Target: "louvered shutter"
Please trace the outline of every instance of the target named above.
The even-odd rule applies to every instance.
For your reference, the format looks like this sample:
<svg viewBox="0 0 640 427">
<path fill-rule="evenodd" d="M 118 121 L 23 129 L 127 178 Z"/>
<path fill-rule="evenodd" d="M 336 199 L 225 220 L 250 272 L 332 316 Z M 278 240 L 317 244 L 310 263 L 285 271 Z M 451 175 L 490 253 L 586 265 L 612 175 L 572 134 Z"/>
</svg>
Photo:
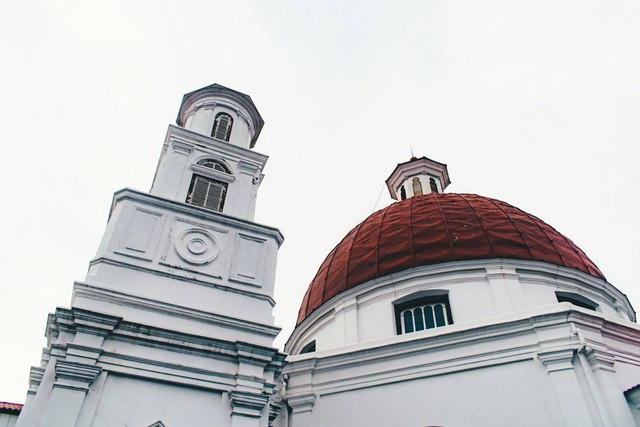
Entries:
<svg viewBox="0 0 640 427">
<path fill-rule="evenodd" d="M 223 204 L 226 191 L 226 184 L 214 181 L 209 183 L 206 204 L 203 206 L 209 209 L 217 211 L 222 211 Z"/>
<path fill-rule="evenodd" d="M 436 182 L 434 178 L 430 178 L 429 180 L 431 191 L 434 193 L 438 193 L 438 188 Z"/>
<path fill-rule="evenodd" d="M 193 205 L 216 211 L 222 211 L 224 204 L 228 184 L 208 178 L 197 175 L 194 175 L 189 193 L 186 202 Z"/>
<path fill-rule="evenodd" d="M 225 141 L 229 141 L 230 133 L 233 121 L 230 115 L 223 113 L 219 113 L 216 117 L 212 134 L 213 138 L 220 139 Z"/>
<path fill-rule="evenodd" d="M 197 206 L 205 206 L 205 202 L 206 202 L 209 184 L 206 179 L 199 176 L 196 176 L 194 181 L 190 199 L 190 203 Z"/>
</svg>

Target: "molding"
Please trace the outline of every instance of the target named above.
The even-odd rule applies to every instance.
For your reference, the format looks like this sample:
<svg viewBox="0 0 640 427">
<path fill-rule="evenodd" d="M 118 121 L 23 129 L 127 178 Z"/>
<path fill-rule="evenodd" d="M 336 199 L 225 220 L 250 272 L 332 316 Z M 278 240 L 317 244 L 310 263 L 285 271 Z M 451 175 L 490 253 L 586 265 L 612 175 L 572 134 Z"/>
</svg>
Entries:
<svg viewBox="0 0 640 427">
<path fill-rule="evenodd" d="M 255 164 L 241 160 L 241 161 L 238 162 L 238 167 L 241 174 L 245 174 L 247 175 L 254 176 L 258 174 L 262 169 L 256 166 Z"/>
<path fill-rule="evenodd" d="M 292 414 L 298 414 L 306 412 L 313 412 L 313 408 L 319 396 L 315 393 L 311 392 L 292 396 L 287 396 L 287 402 L 292 409 Z"/>
<path fill-rule="evenodd" d="M 256 366 L 264 366 L 270 363 L 278 352 L 278 350 L 274 348 L 261 347 L 248 343 L 236 341 L 235 345 L 239 361 L 245 363 Z"/>
<path fill-rule="evenodd" d="M 149 299 L 117 291 L 109 290 L 78 282 L 74 282 L 74 295 L 96 300 L 155 312 L 175 317 L 180 317 L 192 321 L 211 324 L 222 327 L 226 329 L 234 329 L 259 335 L 275 338 L 281 330 L 281 328 L 217 314 L 189 308 Z"/>
<path fill-rule="evenodd" d="M 615 372 L 614 366 L 616 359 L 615 354 L 611 352 L 601 349 L 587 347 L 584 352 L 589 363 L 594 371 L 600 370 L 612 372 Z"/>
<path fill-rule="evenodd" d="M 73 311 L 73 322 L 76 326 L 76 330 L 100 336 L 105 337 L 112 331 L 115 329 L 122 318 L 120 317 L 98 313 L 82 309 L 74 308 Z"/>
<path fill-rule="evenodd" d="M 224 173 L 211 168 L 202 166 L 195 163 L 190 165 L 190 169 L 196 173 L 203 176 L 213 178 L 219 181 L 227 183 L 231 183 L 235 182 L 236 178 L 233 174 Z"/>
<path fill-rule="evenodd" d="M 282 372 L 291 378 L 287 389 L 287 398 L 308 392 L 312 384 L 314 392 L 323 395 L 434 376 L 509 363 L 540 360 L 551 372 L 573 368 L 571 362 L 580 345 L 570 333 L 571 322 L 579 323 L 595 330 L 610 321 L 597 313 L 586 310 L 579 311 L 568 304 L 550 306 L 518 313 L 498 316 L 478 322 L 472 322 L 406 335 L 324 351 L 288 357 L 288 364 Z M 542 328 L 549 332 L 554 346 L 549 348 L 540 347 L 550 342 L 540 342 L 538 331 Z M 611 362 L 610 353 L 599 352 L 600 369 L 605 369 Z M 457 352 L 463 356 L 452 358 L 450 352 L 464 347 L 468 350 Z M 640 335 L 639 327 L 632 325 L 636 335 Z"/>
<path fill-rule="evenodd" d="M 254 393 L 238 391 L 229 391 L 228 393 L 230 402 L 232 409 L 232 416 L 240 416 L 252 418 L 261 418 L 261 411 L 267 404 L 269 400 L 269 396 L 262 393 Z"/>
<path fill-rule="evenodd" d="M 573 348 L 564 348 L 566 349 L 561 349 L 542 351 L 537 354 L 538 359 L 543 363 L 549 373 L 565 370 L 573 370 L 574 368 L 572 363 L 576 350 Z"/>
<path fill-rule="evenodd" d="M 213 138 L 187 129 L 169 124 L 165 139 L 165 144 L 170 145 L 177 141 L 191 146 L 198 145 L 214 152 L 225 153 L 225 157 L 233 156 L 238 159 L 242 159 L 264 165 L 267 161 L 269 157 L 251 149 L 245 148 L 222 141 Z"/>
<path fill-rule="evenodd" d="M 29 387 L 28 394 L 35 394 L 37 391 L 44 377 L 45 372 L 45 368 L 41 367 L 32 366 L 30 370 L 29 381 Z"/>
<path fill-rule="evenodd" d="M 104 371 L 110 375 L 115 374 L 123 376 L 163 382 L 185 386 L 222 392 L 230 391 L 238 381 L 234 375 L 216 371 L 192 368 L 178 364 L 173 364 L 151 359 L 145 359 L 113 353 L 109 353 L 102 357 L 99 362 Z"/>
<path fill-rule="evenodd" d="M 173 140 L 171 146 L 175 153 L 187 156 L 193 151 L 193 145 L 183 142 L 177 140 Z"/>
<path fill-rule="evenodd" d="M 90 267 L 102 263 L 117 267 L 122 267 L 127 268 L 141 272 L 148 273 L 169 278 L 176 280 L 185 281 L 194 284 L 218 289 L 239 294 L 268 302 L 273 308 L 277 304 L 272 297 L 263 293 L 252 292 L 248 290 L 238 288 L 223 284 L 210 282 L 192 276 L 194 275 L 187 276 L 144 266 L 136 264 L 131 264 L 127 262 L 106 257 L 101 257 L 93 260 L 89 263 Z M 219 278 L 219 276 L 206 275 L 199 271 L 195 270 L 191 270 L 185 267 L 180 267 L 179 269 L 184 271 L 195 272 L 207 277 Z M 172 268 L 179 268 L 172 265 L 163 262 L 159 262 L 160 265 L 171 266 Z M 76 281 L 75 284 L 82 284 L 89 287 L 86 283 Z"/>
<path fill-rule="evenodd" d="M 107 338 L 112 343 L 107 347 L 112 351 L 104 351 L 102 347 L 90 347 L 73 344 L 74 325 L 68 326 L 68 332 L 63 343 L 52 343 L 50 349 L 58 360 L 55 369 L 56 381 L 55 386 L 84 392 L 100 373 L 104 372 L 213 390 L 225 392 L 231 390 L 239 384 L 247 384 L 269 396 L 276 385 L 268 381 L 271 375 L 251 376 L 237 374 L 239 365 L 246 364 L 261 367 L 263 371 L 272 373 L 275 378 L 284 366 L 285 355 L 274 348 L 244 342 L 228 341 L 163 329 L 121 320 Z M 78 310 L 58 308 L 57 313 L 65 323 Z M 34 393 L 37 388 L 35 382 L 42 379 L 44 368 L 33 368 L 33 382 L 31 389 Z M 122 351 L 130 346 L 117 346 L 117 342 L 131 344 L 134 349 Z M 139 347 L 153 348 L 160 351 L 146 352 Z M 137 354 L 149 355 L 150 358 L 137 356 Z M 169 353 L 182 355 L 179 359 Z M 78 362 L 84 358 L 90 363 Z"/>
<path fill-rule="evenodd" d="M 188 228 L 183 230 L 177 235 L 172 235 L 171 242 L 176 253 L 181 259 L 191 265 L 200 266 L 209 264 L 217 258 L 220 252 L 220 245 L 217 238 L 211 233 L 205 229 L 199 228 Z M 166 262 L 159 262 L 164 265 Z"/>
<path fill-rule="evenodd" d="M 103 369 L 99 366 L 61 360 L 57 360 L 55 367 L 55 374 L 56 382 L 52 385 L 55 387 L 65 388 L 75 390 L 87 391 L 89 386 L 94 382 Z"/>
<path fill-rule="evenodd" d="M 280 413 L 282 409 L 282 405 L 281 400 L 277 401 L 271 400 L 269 403 L 269 413 L 268 417 L 269 421 L 268 423 L 270 427 L 271 426 L 273 422 L 277 417 Z"/>
<path fill-rule="evenodd" d="M 284 237 L 278 229 L 260 224 L 247 220 L 235 217 L 219 212 L 212 211 L 204 208 L 172 200 L 131 189 L 125 188 L 114 193 L 111 208 L 109 214 L 110 219 L 118 203 L 128 201 L 165 210 L 170 212 L 220 224 L 224 226 L 231 227 L 239 231 L 244 231 L 263 236 L 267 239 L 273 239 L 277 244 L 279 248 L 284 241 Z"/>
</svg>

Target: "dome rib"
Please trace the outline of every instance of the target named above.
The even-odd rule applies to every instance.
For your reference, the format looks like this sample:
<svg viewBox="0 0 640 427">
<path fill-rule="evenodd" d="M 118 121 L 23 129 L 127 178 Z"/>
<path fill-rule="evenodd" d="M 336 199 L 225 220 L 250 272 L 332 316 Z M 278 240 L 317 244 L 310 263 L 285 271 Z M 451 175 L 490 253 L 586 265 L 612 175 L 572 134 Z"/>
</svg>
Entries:
<svg viewBox="0 0 640 427">
<path fill-rule="evenodd" d="M 444 226 L 445 230 L 445 235 L 446 235 L 451 253 L 455 254 L 455 251 L 448 225 L 442 207 L 437 198 L 433 199 L 439 210 L 440 215 L 443 221 Z"/>
<path fill-rule="evenodd" d="M 349 276 L 350 268 L 353 252 L 351 249 L 354 247 L 352 246 L 349 251 L 345 274 L 345 282 L 348 287 L 348 280 Z M 353 239 L 354 243 L 357 239 L 360 231 L 364 223 L 364 222 L 360 223 L 356 227 Z M 324 293 L 323 296 L 323 302 L 325 302 L 324 297 Z"/>
<path fill-rule="evenodd" d="M 507 214 L 507 212 L 493 199 L 485 198 L 489 202 L 504 214 L 509 221 L 513 228 L 518 234 L 526 247 L 529 254 L 533 260 L 533 255 L 531 252 L 531 248 L 528 242 L 523 233 L 516 225 L 516 224 L 511 216 Z"/>
<path fill-rule="evenodd" d="M 387 215 L 391 207 L 395 206 L 393 204 L 384 210 L 381 220 L 378 226 L 377 242 L 375 251 L 376 255 L 376 273 L 375 277 L 380 277 L 380 240 L 382 233 L 382 228 L 385 221 Z"/>
<path fill-rule="evenodd" d="M 412 220 L 409 224 L 409 236 L 411 247 L 411 264 L 413 268 L 417 265 L 416 262 L 415 252 L 414 231 L 413 222 Z M 413 217 L 414 215 L 414 204 L 413 199 L 412 197 L 412 201 L 410 204 L 410 216 Z"/>
<path fill-rule="evenodd" d="M 305 295 L 298 316 L 297 325 L 319 307 L 342 292 L 374 279 L 417 267 L 448 262 L 497 258 L 539 261 L 579 270 L 594 277 L 605 280 L 604 276 L 591 260 L 572 241 L 538 218 L 504 202 L 472 194 L 432 193 L 397 202 L 374 213 L 352 229 L 328 255 L 318 270 Z"/>
</svg>

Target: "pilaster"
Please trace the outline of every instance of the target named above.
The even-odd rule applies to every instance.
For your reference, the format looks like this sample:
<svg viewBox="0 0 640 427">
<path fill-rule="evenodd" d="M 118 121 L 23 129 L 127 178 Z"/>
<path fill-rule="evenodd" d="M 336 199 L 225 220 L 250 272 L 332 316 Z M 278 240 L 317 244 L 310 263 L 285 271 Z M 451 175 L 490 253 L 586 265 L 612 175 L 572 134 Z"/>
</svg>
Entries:
<svg viewBox="0 0 640 427">
<path fill-rule="evenodd" d="M 229 394 L 229 400 L 231 407 L 231 427 L 259 427 L 261 424 L 261 419 L 268 403 L 269 399 L 268 395 L 261 393 L 253 393 L 238 391 L 231 391 Z"/>
<path fill-rule="evenodd" d="M 566 347 L 539 351 L 537 356 L 541 363 L 546 367 L 557 402 L 558 401 L 561 412 L 563 425 L 570 426 L 594 426 L 589 409 L 585 401 L 581 398 L 582 392 L 573 364 L 575 349 Z"/>
<path fill-rule="evenodd" d="M 597 394 L 596 398 L 604 400 L 599 406 L 606 426 L 634 426 L 635 422 L 624 395 L 615 375 L 615 355 L 606 349 L 598 348 L 586 347 L 583 352 L 589 364 L 596 382 Z"/>
<path fill-rule="evenodd" d="M 288 403 L 292 410 L 290 415 L 291 421 L 291 425 L 298 426 L 313 427 L 313 409 L 318 398 L 317 394 L 311 392 L 307 393 L 299 394 L 291 396 L 287 396 Z"/>
<path fill-rule="evenodd" d="M 515 268 L 511 268 L 503 266 L 486 268 L 486 277 L 489 282 L 497 314 L 504 314 L 525 309 L 526 305 L 518 274 L 516 272 Z"/>
</svg>

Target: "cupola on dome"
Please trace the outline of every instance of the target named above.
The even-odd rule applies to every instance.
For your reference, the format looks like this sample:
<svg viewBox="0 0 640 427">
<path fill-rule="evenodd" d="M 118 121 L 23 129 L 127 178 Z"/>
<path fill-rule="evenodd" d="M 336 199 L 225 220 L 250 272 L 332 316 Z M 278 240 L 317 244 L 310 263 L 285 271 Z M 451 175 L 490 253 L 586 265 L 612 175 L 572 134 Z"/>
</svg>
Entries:
<svg viewBox="0 0 640 427">
<path fill-rule="evenodd" d="M 604 279 L 604 275 L 590 259 L 570 240 L 540 219 L 502 201 L 471 194 L 430 193 L 400 201 L 374 213 L 350 231 L 334 249 L 328 254 L 308 288 L 299 311 L 297 325 L 316 309 L 340 293 L 374 279 L 416 267 L 456 261 L 499 258 L 540 261 L 578 270 L 600 279 Z"/>
</svg>

